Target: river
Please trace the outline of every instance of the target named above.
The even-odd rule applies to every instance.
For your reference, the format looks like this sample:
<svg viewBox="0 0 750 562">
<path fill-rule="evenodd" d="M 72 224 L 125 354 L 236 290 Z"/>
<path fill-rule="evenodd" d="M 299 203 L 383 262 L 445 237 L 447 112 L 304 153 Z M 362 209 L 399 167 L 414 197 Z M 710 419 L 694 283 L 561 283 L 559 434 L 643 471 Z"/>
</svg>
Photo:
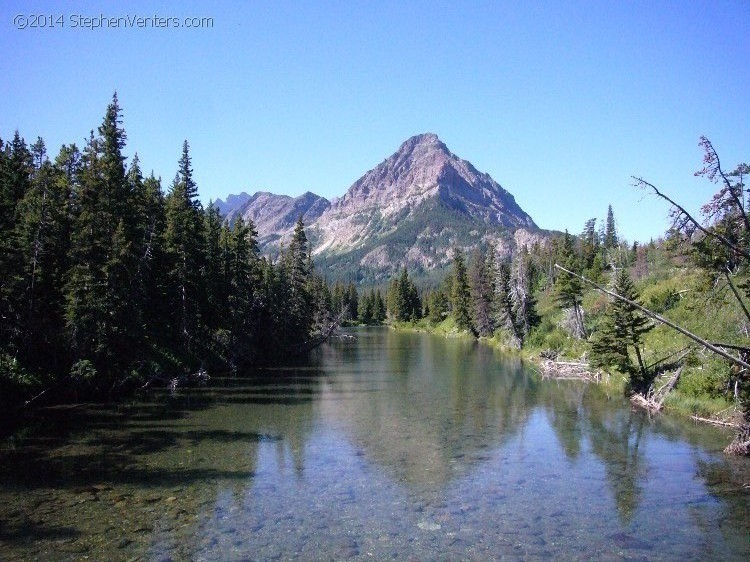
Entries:
<svg viewBox="0 0 750 562">
<path fill-rule="evenodd" d="M 652 417 L 633 409 L 623 398 L 577 381 L 542 381 L 521 362 L 475 342 L 378 328 L 349 330 L 357 339 L 336 340 L 314 351 L 304 363 L 254 372 L 242 377 L 213 377 L 209 387 L 157 393 L 140 402 L 49 409 L 0 444 L 0 560 L 522 560 L 526 559 L 605 560 L 750 560 L 750 461 L 721 455 L 732 433 L 669 416 Z"/>
</svg>

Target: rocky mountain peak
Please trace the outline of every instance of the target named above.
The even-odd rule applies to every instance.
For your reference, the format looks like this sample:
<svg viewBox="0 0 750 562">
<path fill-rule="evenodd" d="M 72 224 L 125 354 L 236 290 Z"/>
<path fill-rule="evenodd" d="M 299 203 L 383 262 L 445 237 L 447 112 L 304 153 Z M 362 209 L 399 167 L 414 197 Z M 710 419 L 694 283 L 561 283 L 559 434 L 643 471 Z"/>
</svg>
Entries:
<svg viewBox="0 0 750 562">
<path fill-rule="evenodd" d="M 468 250 L 480 244 L 492 242 L 496 248 L 509 251 L 516 244 L 524 244 L 538 237 L 536 225 L 515 201 L 514 197 L 490 176 L 477 170 L 471 163 L 454 155 L 436 134 L 428 132 L 410 137 L 392 154 L 353 183 L 345 195 L 330 202 L 309 192 L 294 198 L 259 192 L 252 196 L 241 209 L 240 215 L 253 220 L 259 230 L 261 246 L 282 243 L 291 233 L 298 217 L 302 215 L 309 232 L 313 254 L 325 261 L 332 274 L 372 272 L 376 279 L 404 265 L 424 271 L 448 266 L 451 248 L 460 247 Z"/>
</svg>

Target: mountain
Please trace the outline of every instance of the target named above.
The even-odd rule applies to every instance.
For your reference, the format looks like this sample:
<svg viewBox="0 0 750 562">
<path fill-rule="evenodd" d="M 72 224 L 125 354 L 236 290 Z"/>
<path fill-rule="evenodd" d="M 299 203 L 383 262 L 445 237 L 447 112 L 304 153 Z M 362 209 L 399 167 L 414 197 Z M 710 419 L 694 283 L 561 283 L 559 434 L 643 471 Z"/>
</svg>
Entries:
<svg viewBox="0 0 750 562">
<path fill-rule="evenodd" d="M 368 282 L 382 282 L 404 265 L 417 276 L 425 276 L 450 264 L 455 246 L 470 251 L 478 245 L 493 243 L 500 252 L 510 252 L 515 246 L 543 240 L 545 235 L 515 201 L 513 196 L 487 174 L 480 172 L 469 162 L 454 155 L 436 135 L 429 133 L 410 137 L 390 156 L 355 182 L 342 197 L 330 202 L 309 192 L 297 198 L 261 192 L 255 194 L 234 212 L 253 220 L 259 231 L 261 247 L 269 250 L 289 235 L 299 214 L 303 215 L 316 263 L 330 277 L 346 277 Z"/>
<path fill-rule="evenodd" d="M 300 215 L 307 226 L 314 223 L 330 205 L 329 201 L 309 191 L 295 198 L 285 195 L 277 195 L 267 192 L 257 192 L 251 196 L 239 207 L 231 210 L 226 215 L 227 219 L 231 221 L 237 216 L 242 216 L 244 220 L 252 220 L 258 230 L 260 247 L 264 247 L 291 233 Z"/>
<path fill-rule="evenodd" d="M 226 216 L 231 212 L 241 207 L 249 200 L 251 196 L 245 192 L 243 192 L 237 195 L 228 195 L 226 202 L 218 199 L 213 202 L 215 207 L 219 210 L 222 215 Z"/>
</svg>

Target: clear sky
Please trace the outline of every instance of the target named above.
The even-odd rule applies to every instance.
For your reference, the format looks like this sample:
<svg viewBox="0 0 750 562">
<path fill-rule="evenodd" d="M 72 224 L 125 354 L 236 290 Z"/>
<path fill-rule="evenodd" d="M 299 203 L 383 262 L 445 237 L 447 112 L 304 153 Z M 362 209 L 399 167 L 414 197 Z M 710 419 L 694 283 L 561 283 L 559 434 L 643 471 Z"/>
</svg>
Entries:
<svg viewBox="0 0 750 562">
<path fill-rule="evenodd" d="M 417 133 L 436 132 L 452 151 L 501 183 L 541 227 L 579 232 L 587 218 L 603 218 L 612 203 L 621 233 L 630 240 L 661 236 L 667 225 L 667 206 L 631 187 L 631 175 L 642 175 L 696 211 L 716 187 L 692 174 L 702 166 L 698 140 L 703 133 L 713 142 L 727 170 L 750 159 L 750 0 L 733 1 L 397 2 L 116 2 L 4 2 L 0 7 L 0 138 L 9 139 L 17 128 L 29 143 L 42 135 L 53 158 L 62 143 L 83 144 L 90 130 L 98 126 L 115 89 L 122 104 L 128 157 L 137 151 L 146 172 L 153 170 L 168 185 L 175 173 L 183 139 L 190 141 L 196 180 L 203 200 L 256 189 L 296 195 L 308 190 L 330 198 L 342 195 L 356 179 L 394 152 L 403 140 Z M 211 28 L 82 28 L 83 17 L 213 18 Z M 45 23 L 40 13 L 55 20 L 55 27 L 18 29 L 25 23 Z"/>
</svg>

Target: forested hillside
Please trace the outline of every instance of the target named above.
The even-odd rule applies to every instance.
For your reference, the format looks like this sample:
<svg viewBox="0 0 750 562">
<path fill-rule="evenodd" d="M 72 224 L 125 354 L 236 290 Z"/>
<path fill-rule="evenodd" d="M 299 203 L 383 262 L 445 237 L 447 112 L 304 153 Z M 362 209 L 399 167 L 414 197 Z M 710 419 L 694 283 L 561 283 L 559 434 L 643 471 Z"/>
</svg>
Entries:
<svg viewBox="0 0 750 562">
<path fill-rule="evenodd" d="M 229 227 L 213 204 L 204 209 L 198 198 L 188 141 L 183 144 L 174 178 L 166 187 L 153 174 L 144 178 L 136 152 L 128 159 L 120 106 L 115 94 L 95 135 L 93 130 L 84 148 L 65 144 L 52 160 L 41 137 L 29 146 L 17 131 L 10 142 L 0 141 L 0 320 L 0 412 L 12 413 L 36 396 L 40 401 L 68 397 L 112 396 L 152 381 L 168 381 L 207 368 L 225 369 L 268 362 L 278 355 L 299 352 L 315 343 L 316 335 L 328 329 L 332 321 L 331 295 L 324 280 L 314 272 L 303 223 L 299 220 L 289 243 L 274 260 L 259 255 L 255 225 L 238 218 Z"/>
</svg>

